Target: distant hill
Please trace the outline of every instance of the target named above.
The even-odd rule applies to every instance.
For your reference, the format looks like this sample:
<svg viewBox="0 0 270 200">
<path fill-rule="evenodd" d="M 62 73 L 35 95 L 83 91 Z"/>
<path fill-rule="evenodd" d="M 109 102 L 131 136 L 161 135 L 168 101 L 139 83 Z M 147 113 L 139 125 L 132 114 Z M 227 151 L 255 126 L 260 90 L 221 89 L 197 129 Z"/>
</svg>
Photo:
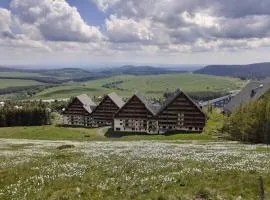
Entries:
<svg viewBox="0 0 270 200">
<path fill-rule="evenodd" d="M 178 73 L 182 73 L 185 71 L 180 71 L 148 66 L 133 66 L 129 65 L 129 66 L 118 67 L 99 70 L 91 70 L 93 71 L 77 68 L 73 68 L 51 69 L 22 69 L 2 67 L 0 66 L 0 78 L 5 79 L 13 79 L 34 80 L 39 82 L 46 83 L 59 84 L 72 81 L 79 82 L 104 78 L 113 76 L 118 75 L 154 75 L 165 74 Z"/>
<path fill-rule="evenodd" d="M 118 67 L 88 71 L 89 70 L 74 68 L 52 69 L 42 69 L 36 70 L 22 69 L 0 68 L 0 93 L 0 98 L 7 99 L 48 98 L 58 98 L 74 96 L 84 93 L 91 95 L 98 96 L 114 91 L 123 96 L 130 96 L 134 91 L 139 90 L 148 95 L 154 97 L 158 96 L 161 97 L 167 91 L 180 87 L 186 91 L 195 99 L 200 100 L 207 100 L 227 94 L 229 91 L 241 88 L 245 81 L 233 78 L 220 78 L 220 77 L 197 75 L 189 73 L 184 73 L 178 69 L 170 69 L 158 67 L 144 66 L 135 67 L 133 66 Z M 24 80 L 29 80 L 29 84 L 20 84 L 27 82 Z"/>
<path fill-rule="evenodd" d="M 212 75 L 221 76 L 225 76 L 238 77 L 242 79 L 262 79 L 270 76 L 270 62 L 266 62 L 268 63 L 258 63 L 246 65 L 210 65 L 198 70 L 197 70 L 192 73 L 201 74 Z"/>
<path fill-rule="evenodd" d="M 3 79 L 17 79 L 30 80 L 34 80 L 43 83 L 59 84 L 71 81 L 79 81 L 77 82 L 88 80 L 92 80 L 106 77 L 106 74 L 97 72 L 92 72 L 85 70 L 77 68 L 73 68 L 51 69 L 20 69 L 14 68 L 0 67 L 0 78 Z"/>
<path fill-rule="evenodd" d="M 102 71 L 104 73 L 116 75 L 155 75 L 164 74 L 179 73 L 183 73 L 187 71 L 180 71 L 163 68 L 148 66 L 137 66 L 127 65 L 125 66 L 124 66 L 117 68 L 106 69 Z"/>
</svg>

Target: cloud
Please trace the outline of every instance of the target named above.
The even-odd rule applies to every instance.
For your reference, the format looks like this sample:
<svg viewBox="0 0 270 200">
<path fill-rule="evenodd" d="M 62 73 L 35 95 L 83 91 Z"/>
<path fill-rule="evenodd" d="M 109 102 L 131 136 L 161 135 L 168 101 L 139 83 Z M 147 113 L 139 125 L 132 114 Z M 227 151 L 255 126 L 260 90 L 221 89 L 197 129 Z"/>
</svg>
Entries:
<svg viewBox="0 0 270 200">
<path fill-rule="evenodd" d="M 6 9 L 0 8 L 0 39 L 1 37 L 8 38 L 12 38 L 14 37 L 11 30 L 12 22 L 11 12 L 10 11 Z"/>
<path fill-rule="evenodd" d="M 22 48 L 27 49 L 33 49 L 31 48 L 38 49 L 42 49 L 46 51 L 50 51 L 49 47 L 44 44 L 44 43 L 37 41 L 32 40 L 26 35 L 18 33 L 14 33 L 13 29 L 16 27 L 16 22 L 10 11 L 6 9 L 0 8 L 0 44 L 2 48 L 9 49 L 18 49 Z"/>
<path fill-rule="evenodd" d="M 108 8 L 117 3 L 121 1 L 122 0 L 94 0 L 96 4 L 99 9 L 105 12 Z"/>
<path fill-rule="evenodd" d="M 127 42 L 139 41 L 143 45 L 157 45 L 161 49 L 173 49 L 183 51 L 196 51 L 200 50 L 210 51 L 213 49 L 227 50 L 230 48 L 234 49 L 251 48 L 255 45 L 247 45 L 256 40 L 256 44 L 261 45 L 270 38 L 270 1 L 266 0 L 250 0 L 246 1 L 232 0 L 164 0 L 148 1 L 128 0 L 118 0 L 112 1 L 106 0 L 96 1 L 99 8 L 104 12 L 112 13 L 116 16 L 121 16 L 117 18 L 105 20 L 114 26 L 111 31 L 108 29 L 109 34 L 115 43 L 122 39 Z M 147 33 L 151 33 L 151 42 L 135 37 L 137 32 L 134 28 L 143 25 L 141 22 L 148 21 L 148 26 L 144 26 Z M 131 24 L 135 25 L 131 28 Z M 123 19 L 126 19 L 125 24 Z"/>
<path fill-rule="evenodd" d="M 105 25 L 106 23 L 107 34 L 111 41 L 116 42 L 131 43 L 141 41 L 148 41 L 153 39 L 153 34 L 150 30 L 149 28 L 150 26 L 149 22 L 145 20 L 138 22 L 132 19 L 124 18 L 117 18 L 117 16 L 111 14 L 110 19 L 106 19 Z"/>
<path fill-rule="evenodd" d="M 54 55 L 56 60 L 60 57 L 65 60 L 69 57 L 81 59 L 82 54 L 85 60 L 97 57 L 101 60 L 107 56 L 111 57 L 110 61 L 117 57 L 123 60 L 135 58 L 162 60 L 163 56 L 176 56 L 171 58 L 180 59 L 183 54 L 189 55 L 202 53 L 233 52 L 251 50 L 255 51 L 270 47 L 270 0 L 248 0 L 244 1 L 236 0 L 132 0 L 87 0 L 96 2 L 97 7 L 106 18 L 102 24 L 94 26 L 84 21 L 76 7 L 72 7 L 67 0 L 11 0 L 10 10 L 0 8 L 0 52 L 7 51 L 23 55 L 25 51 L 29 51 L 29 58 L 37 52 L 41 52 L 49 58 Z M 101 12 L 93 12 L 96 14 Z"/>
<path fill-rule="evenodd" d="M 45 40 L 54 41 L 66 41 L 87 42 L 96 41 L 102 39 L 102 35 L 98 28 L 94 26 L 90 26 L 81 18 L 80 14 L 75 7 L 71 7 L 66 1 L 62 0 L 23 0 L 25 1 L 17 0 L 13 0 L 11 3 L 11 9 L 14 14 L 18 19 L 24 26 L 32 27 L 31 30 L 36 30 L 35 33 L 39 32 Z"/>
</svg>

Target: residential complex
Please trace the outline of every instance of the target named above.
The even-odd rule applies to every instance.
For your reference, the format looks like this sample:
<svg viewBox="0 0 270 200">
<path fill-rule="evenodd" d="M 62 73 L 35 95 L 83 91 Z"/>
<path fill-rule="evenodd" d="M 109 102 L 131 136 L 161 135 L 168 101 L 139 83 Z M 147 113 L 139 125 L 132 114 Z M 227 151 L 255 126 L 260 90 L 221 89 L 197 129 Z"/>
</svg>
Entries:
<svg viewBox="0 0 270 200">
<path fill-rule="evenodd" d="M 135 93 L 126 103 L 115 93 L 111 93 L 105 96 L 98 106 L 86 95 L 82 95 L 75 98 L 64 113 L 64 124 L 71 126 L 99 127 L 102 126 L 112 126 L 114 131 L 147 133 L 150 134 L 160 134 L 177 131 L 183 131 L 202 132 L 206 122 L 206 116 L 198 105 L 186 94 L 181 90 L 178 89 L 165 100 L 161 105 L 158 103 L 154 103 L 147 99 L 138 92 Z"/>
</svg>

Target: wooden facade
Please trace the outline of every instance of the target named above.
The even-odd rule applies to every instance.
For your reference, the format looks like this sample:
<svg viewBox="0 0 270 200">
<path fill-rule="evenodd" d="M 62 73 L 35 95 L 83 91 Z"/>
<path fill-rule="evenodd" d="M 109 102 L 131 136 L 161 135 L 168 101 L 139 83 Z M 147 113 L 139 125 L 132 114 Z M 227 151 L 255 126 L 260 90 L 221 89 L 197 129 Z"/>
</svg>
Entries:
<svg viewBox="0 0 270 200">
<path fill-rule="evenodd" d="M 111 93 L 107 95 L 106 95 L 101 102 L 95 109 L 92 114 L 93 123 L 93 127 L 108 126 L 112 126 L 113 124 L 113 119 L 115 114 L 124 104 L 124 103 L 120 97 L 115 93 Z"/>
<path fill-rule="evenodd" d="M 96 104 L 86 95 L 81 95 L 76 97 L 75 97 L 73 101 L 72 101 L 64 112 L 63 115 L 63 124 L 67 126 L 80 127 L 91 127 L 92 125 L 92 119 L 91 115 L 92 111 L 96 106 Z"/>
<path fill-rule="evenodd" d="M 181 90 L 177 90 L 174 94 L 166 100 L 157 115 L 159 126 L 159 133 L 162 133 L 181 130 L 186 131 L 198 132 L 202 132 L 206 122 L 206 117 L 199 106 L 194 102 Z"/>
<path fill-rule="evenodd" d="M 154 118 L 155 114 L 154 108 L 150 105 L 148 101 L 137 92 L 137 93 L 132 96 L 128 101 L 116 114 L 114 118 L 114 131 L 135 132 L 157 133 L 156 132 L 158 127 L 157 126 L 157 122 Z"/>
<path fill-rule="evenodd" d="M 192 101 L 190 97 L 180 90 L 178 90 L 172 94 L 159 108 L 153 106 L 150 102 L 143 98 L 140 94 L 136 93 L 116 114 L 114 120 L 114 131 L 133 132 L 143 132 L 157 134 L 161 134 L 169 132 L 178 131 L 183 131 L 202 132 L 205 126 L 206 122 L 206 117 L 199 106 L 194 102 Z"/>
<path fill-rule="evenodd" d="M 72 126 L 89 127 L 113 126 L 114 131 L 131 132 L 138 132 L 152 134 L 161 134 L 175 131 L 179 131 L 202 132 L 206 122 L 206 117 L 201 109 L 190 97 L 180 90 L 176 90 L 161 106 L 159 105 L 155 106 L 138 92 L 136 92 L 125 104 L 122 100 L 116 93 L 113 93 L 106 95 L 98 106 L 86 95 L 81 95 L 75 98 L 64 112 L 64 125 Z"/>
</svg>

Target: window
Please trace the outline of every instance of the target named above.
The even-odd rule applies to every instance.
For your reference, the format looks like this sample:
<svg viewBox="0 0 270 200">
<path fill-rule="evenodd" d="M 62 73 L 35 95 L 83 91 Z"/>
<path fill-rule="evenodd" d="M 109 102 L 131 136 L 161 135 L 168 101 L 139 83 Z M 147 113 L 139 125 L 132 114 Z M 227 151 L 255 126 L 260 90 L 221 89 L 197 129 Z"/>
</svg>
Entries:
<svg viewBox="0 0 270 200">
<path fill-rule="evenodd" d="M 120 128 L 116 128 L 116 131 L 120 131 L 121 129 Z"/>
</svg>

